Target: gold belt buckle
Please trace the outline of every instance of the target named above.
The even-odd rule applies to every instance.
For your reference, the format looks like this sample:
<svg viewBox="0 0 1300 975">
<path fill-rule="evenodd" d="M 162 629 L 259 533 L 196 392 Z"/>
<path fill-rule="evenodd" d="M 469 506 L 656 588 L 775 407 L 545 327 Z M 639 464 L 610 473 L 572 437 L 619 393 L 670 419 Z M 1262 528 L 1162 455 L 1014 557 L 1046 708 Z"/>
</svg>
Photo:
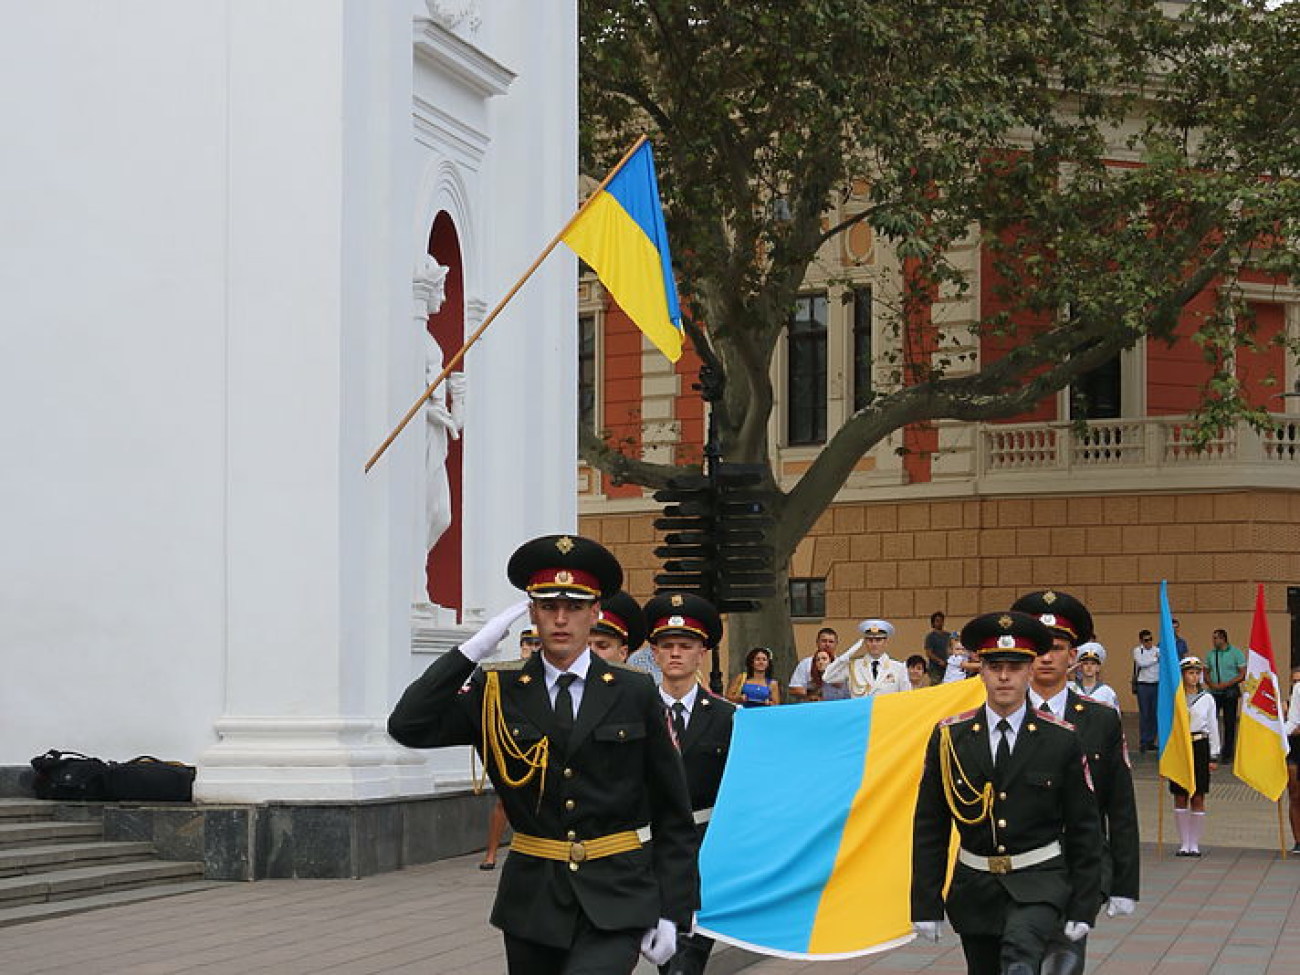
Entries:
<svg viewBox="0 0 1300 975">
<path fill-rule="evenodd" d="M 1002 855 L 992 856 L 988 858 L 989 872 L 996 875 L 1004 875 L 1012 872 L 1012 861 L 1010 856 Z"/>
<path fill-rule="evenodd" d="M 570 862 L 575 863 L 580 863 L 585 861 L 587 857 L 587 852 L 584 844 L 581 840 L 570 843 L 569 858 Z"/>
</svg>

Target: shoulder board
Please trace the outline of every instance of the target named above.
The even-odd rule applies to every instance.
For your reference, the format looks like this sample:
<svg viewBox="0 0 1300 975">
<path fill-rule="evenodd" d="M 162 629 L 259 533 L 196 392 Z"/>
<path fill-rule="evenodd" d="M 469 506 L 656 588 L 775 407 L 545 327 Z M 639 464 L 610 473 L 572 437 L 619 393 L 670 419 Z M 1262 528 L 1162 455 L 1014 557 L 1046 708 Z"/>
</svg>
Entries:
<svg viewBox="0 0 1300 975">
<path fill-rule="evenodd" d="M 492 671 L 501 672 L 505 672 L 521 670 L 527 662 L 525 659 L 513 659 L 509 660 L 491 661 L 479 665 L 484 672 Z"/>
<path fill-rule="evenodd" d="M 1057 716 L 1040 712 L 1034 712 L 1031 716 L 1027 716 L 1026 720 L 1041 721 L 1073 732 L 1075 728 L 1073 724 Z"/>
<path fill-rule="evenodd" d="M 611 668 L 627 672 L 645 674 L 645 672 L 639 668 L 630 665 L 625 662 L 611 661 L 605 661 Z"/>
<path fill-rule="evenodd" d="M 958 714 L 947 717 L 939 722 L 939 726 L 951 726 L 961 722 L 975 718 L 980 712 L 981 708 L 976 708 Z"/>
</svg>

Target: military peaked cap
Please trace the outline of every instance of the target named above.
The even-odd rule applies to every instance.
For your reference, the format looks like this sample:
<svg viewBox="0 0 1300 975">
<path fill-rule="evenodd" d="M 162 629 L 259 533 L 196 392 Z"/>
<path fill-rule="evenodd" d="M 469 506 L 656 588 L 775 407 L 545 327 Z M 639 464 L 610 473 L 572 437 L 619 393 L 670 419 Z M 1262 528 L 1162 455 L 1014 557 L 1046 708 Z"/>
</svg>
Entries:
<svg viewBox="0 0 1300 975">
<path fill-rule="evenodd" d="M 1048 589 L 1029 593 L 1016 600 L 1010 609 L 1035 616 L 1055 633 L 1066 638 L 1075 647 L 1093 638 L 1093 621 L 1089 612 L 1079 600 L 1068 593 Z"/>
<path fill-rule="evenodd" d="M 599 620 L 592 626 L 592 631 L 612 635 L 625 642 L 630 650 L 636 650 L 645 642 L 646 632 L 645 618 L 641 607 L 637 601 L 625 591 L 621 590 L 613 596 L 602 599 Z"/>
<path fill-rule="evenodd" d="M 1015 660 L 1032 660 L 1052 647 L 1052 634 L 1048 627 L 1033 616 L 1018 611 L 1006 611 L 981 615 L 968 622 L 961 632 L 961 643 L 967 648 L 977 651 L 982 661 Z"/>
<path fill-rule="evenodd" d="M 623 570 L 614 555 L 595 541 L 575 535 L 548 535 L 535 538 L 519 547 L 508 561 L 507 574 L 512 584 L 534 598 L 565 598 L 579 600 L 594 600 L 615 595 L 623 583 Z"/>
<path fill-rule="evenodd" d="M 665 593 L 654 596 L 646 605 L 644 610 L 651 643 L 664 636 L 685 634 L 702 638 L 707 646 L 715 646 L 722 640 L 723 626 L 718 610 L 707 600 L 693 593 Z"/>
</svg>

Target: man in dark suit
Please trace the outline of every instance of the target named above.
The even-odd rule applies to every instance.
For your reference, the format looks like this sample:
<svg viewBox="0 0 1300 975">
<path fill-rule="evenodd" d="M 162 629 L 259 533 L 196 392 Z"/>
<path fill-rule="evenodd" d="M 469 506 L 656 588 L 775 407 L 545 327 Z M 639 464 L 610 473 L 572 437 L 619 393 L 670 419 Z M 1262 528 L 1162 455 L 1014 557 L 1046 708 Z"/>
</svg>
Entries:
<svg viewBox="0 0 1300 975">
<path fill-rule="evenodd" d="M 655 686 L 647 675 L 605 662 L 587 649 L 589 634 L 598 617 L 598 597 L 615 595 L 622 582 L 622 568 L 609 552 L 591 540 L 565 535 L 536 538 L 515 552 L 506 572 L 530 599 L 495 618 L 467 642 L 438 660 L 407 689 L 389 719 L 389 733 L 409 748 L 474 744 L 504 805 L 514 834 L 492 913 L 492 923 L 503 930 L 509 971 L 521 975 L 606 975 L 633 971 L 638 950 L 658 965 L 675 953 L 677 926 L 689 926 L 697 895 L 694 830 L 683 768 Z M 493 662 L 475 670 L 526 607 L 542 641 L 542 652 L 524 660 Z M 654 843 L 645 848 L 636 831 L 649 825 Z"/>
<path fill-rule="evenodd" d="M 1139 895 L 1140 857 L 1135 793 L 1119 714 L 1114 708 L 1079 695 L 1067 683 L 1079 644 L 1093 638 L 1093 621 L 1086 607 L 1070 594 L 1050 589 L 1025 594 L 1011 608 L 1037 617 L 1051 631 L 1052 647 L 1033 662 L 1029 700 L 1032 708 L 1062 718 L 1074 726 L 1086 755 L 1097 798 L 1103 841 L 1101 893 L 1109 917 L 1132 915 Z M 1087 937 L 1072 941 L 1059 934 L 1051 942 L 1042 969 L 1042 975 L 1070 975 L 1084 970 Z"/>
<path fill-rule="evenodd" d="M 978 651 L 988 699 L 984 707 L 944 720 L 930 737 L 915 812 L 913 846 L 912 915 L 917 934 L 937 941 L 945 910 L 961 940 L 971 975 L 1036 975 L 1050 939 L 1061 927 L 1071 939 L 1085 936 L 1099 907 L 1100 841 L 1096 804 L 1078 737 L 1065 722 L 1029 711 L 1026 698 L 1032 659 L 1051 646 L 1051 635 L 1040 621 L 1021 613 L 1003 612 L 976 617 L 962 631 L 962 645 Z M 952 826 L 960 834 L 958 860 L 946 900 L 943 894 Z"/>
<path fill-rule="evenodd" d="M 728 755 L 735 705 L 711 694 L 699 682 L 698 676 L 711 649 L 721 640 L 723 629 L 720 617 L 713 605 L 697 595 L 685 593 L 663 593 L 651 599 L 644 609 L 657 664 L 663 673 L 660 694 L 669 714 L 685 767 L 693 814 L 702 838 L 716 798 Z M 708 937 L 691 933 L 680 938 L 677 953 L 668 964 L 660 966 L 662 975 L 699 975 L 704 971 L 714 942 Z"/>
</svg>

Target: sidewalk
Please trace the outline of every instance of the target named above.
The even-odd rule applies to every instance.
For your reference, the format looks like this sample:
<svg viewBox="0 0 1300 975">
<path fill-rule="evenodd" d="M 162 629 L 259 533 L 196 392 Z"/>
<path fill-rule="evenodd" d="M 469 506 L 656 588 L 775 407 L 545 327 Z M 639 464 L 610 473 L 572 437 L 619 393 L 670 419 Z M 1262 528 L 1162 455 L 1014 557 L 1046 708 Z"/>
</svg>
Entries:
<svg viewBox="0 0 1300 975">
<path fill-rule="evenodd" d="M 356 881 L 278 880 L 229 885 L 191 894 L 0 930 L 0 972 L 10 975 L 73 973 L 80 975 L 172 975 L 176 973 L 275 973 L 279 975 L 393 973 L 433 975 L 498 975 L 505 970 L 500 934 L 486 923 L 499 872 L 480 872 L 476 855 Z M 1154 847 L 1157 797 L 1169 803 L 1156 780 L 1154 758 L 1134 756 L 1144 847 L 1143 896 L 1135 919 L 1102 919 L 1090 942 L 1088 972 L 1103 975 L 1232 973 L 1236 975 L 1288 975 L 1300 969 L 1300 858 L 1278 859 L 1276 812 L 1223 769 L 1215 774 L 1208 803 L 1207 856 L 1200 861 L 1175 859 L 1168 843 L 1159 858 Z M 881 955 L 848 961 L 813 963 L 753 958 L 732 948 L 721 951 L 708 971 L 719 974 L 743 967 L 753 975 L 814 971 L 828 975 L 914 971 L 961 974 L 965 968 L 958 943 L 949 931 L 939 946 L 910 945 Z M 1166 816 L 1166 839 L 1173 834 L 1172 817 Z M 870 892 L 864 895 L 863 911 L 871 910 Z M 637 975 L 654 971 L 643 963 Z"/>
</svg>

